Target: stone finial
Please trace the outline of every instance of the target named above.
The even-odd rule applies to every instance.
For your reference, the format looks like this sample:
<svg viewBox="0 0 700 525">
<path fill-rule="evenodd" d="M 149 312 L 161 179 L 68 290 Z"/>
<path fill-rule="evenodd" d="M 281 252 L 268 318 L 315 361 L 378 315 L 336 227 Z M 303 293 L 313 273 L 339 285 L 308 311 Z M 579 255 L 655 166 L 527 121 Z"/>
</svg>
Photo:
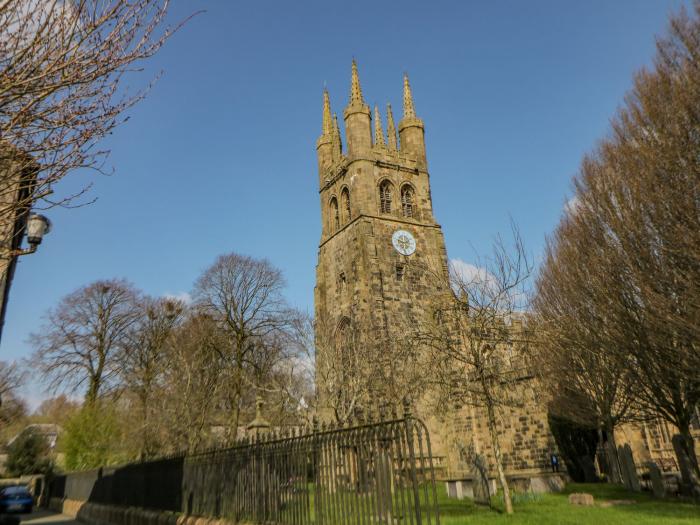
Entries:
<svg viewBox="0 0 700 525">
<path fill-rule="evenodd" d="M 398 145 L 395 125 L 392 111 L 391 104 L 387 104 L 387 123 L 388 145 L 390 150 L 394 151 L 398 150 Z"/>
<path fill-rule="evenodd" d="M 332 127 L 331 112 L 330 100 L 328 90 L 324 88 L 323 97 L 323 108 L 322 131 L 322 135 L 330 135 L 333 131 Z"/>
<path fill-rule="evenodd" d="M 382 131 L 381 117 L 377 106 L 375 104 L 374 111 L 374 136 L 374 145 L 382 148 L 386 146 L 384 139 L 383 129 Z"/>
<path fill-rule="evenodd" d="M 405 72 L 404 76 L 403 99 L 403 118 L 416 117 L 415 112 L 413 100 L 408 76 Z"/>
<path fill-rule="evenodd" d="M 351 92 L 350 97 L 349 106 L 357 105 L 364 106 L 365 104 L 362 94 L 356 61 L 353 59 L 352 63 L 351 84 Z"/>
<path fill-rule="evenodd" d="M 262 417 L 262 409 L 265 403 L 259 395 L 256 399 L 256 414 L 254 420 L 249 423 L 246 428 L 250 434 L 256 436 L 256 437 L 261 436 L 265 432 L 269 431 L 271 426 L 269 422 Z"/>
</svg>

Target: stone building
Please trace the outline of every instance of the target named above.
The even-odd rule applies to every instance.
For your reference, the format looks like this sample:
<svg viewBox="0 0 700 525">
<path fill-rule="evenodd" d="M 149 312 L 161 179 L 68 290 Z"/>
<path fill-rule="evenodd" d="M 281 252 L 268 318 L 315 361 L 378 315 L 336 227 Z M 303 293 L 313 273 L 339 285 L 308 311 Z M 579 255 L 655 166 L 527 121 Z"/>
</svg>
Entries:
<svg viewBox="0 0 700 525">
<path fill-rule="evenodd" d="M 319 189 L 322 229 L 316 273 L 315 306 L 317 353 L 317 387 L 324 392 L 324 382 L 340 381 L 343 374 L 374 375 L 374 380 L 354 385 L 345 378 L 339 393 L 350 410 L 361 402 L 351 397 L 353 386 L 378 398 L 388 396 L 393 376 L 408 361 L 415 361 L 418 375 L 431 363 L 420 363 L 420 357 L 393 353 L 392 344 L 410 324 L 421 321 L 434 314 L 431 306 L 438 295 L 452 292 L 436 286 L 435 275 L 447 277 L 448 261 L 443 234 L 433 212 L 423 122 L 416 113 L 408 77 L 403 78 L 403 116 L 396 127 L 391 107 L 387 106 L 385 136 L 378 107 L 371 112 L 363 97 L 356 65 L 353 60 L 349 103 L 343 111 L 346 147 L 342 145 L 337 118 L 332 114 L 329 93 L 323 93 L 322 133 L 317 142 Z M 423 391 L 416 403 L 419 414 L 429 426 L 440 476 L 453 479 L 467 479 L 471 474 L 473 453 L 481 454 L 492 462 L 484 415 L 476 408 L 456 407 L 447 415 L 430 412 L 430 392 Z M 532 399 L 528 410 L 513 411 L 502 418 L 505 468 L 512 479 L 539 477 L 550 468 L 550 458 L 554 445 L 547 423 L 546 410 Z M 334 346 L 341 349 L 335 357 L 341 369 L 333 378 L 329 371 L 332 359 L 317 348 Z M 329 394 L 320 394 L 322 411 L 338 410 Z M 403 386 L 417 383 L 410 378 Z"/>
<path fill-rule="evenodd" d="M 28 156 L 20 153 L 14 148 L 0 141 L 0 336 L 1 336 L 7 307 L 10 289 L 17 263 L 17 259 L 29 216 L 31 187 L 36 177 L 36 169 L 34 164 Z"/>
</svg>

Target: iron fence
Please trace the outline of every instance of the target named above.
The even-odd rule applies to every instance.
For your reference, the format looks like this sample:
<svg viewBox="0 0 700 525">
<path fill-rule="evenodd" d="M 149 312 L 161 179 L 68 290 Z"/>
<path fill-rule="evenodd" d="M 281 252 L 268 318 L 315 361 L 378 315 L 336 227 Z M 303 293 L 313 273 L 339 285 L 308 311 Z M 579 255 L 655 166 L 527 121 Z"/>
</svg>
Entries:
<svg viewBox="0 0 700 525">
<path fill-rule="evenodd" d="M 342 425 L 321 425 L 265 434 L 242 440 L 234 447 L 204 453 L 133 464 L 111 470 L 98 472 L 88 500 L 100 503 L 132 506 L 181 512 L 190 515 L 226 518 L 235 521 L 297 525 L 368 525 L 373 524 L 440 525 L 429 433 L 423 422 L 413 417 L 406 404 L 402 415 L 381 411 L 377 417 Z M 71 484 L 69 478 L 64 484 L 67 493 Z"/>
</svg>

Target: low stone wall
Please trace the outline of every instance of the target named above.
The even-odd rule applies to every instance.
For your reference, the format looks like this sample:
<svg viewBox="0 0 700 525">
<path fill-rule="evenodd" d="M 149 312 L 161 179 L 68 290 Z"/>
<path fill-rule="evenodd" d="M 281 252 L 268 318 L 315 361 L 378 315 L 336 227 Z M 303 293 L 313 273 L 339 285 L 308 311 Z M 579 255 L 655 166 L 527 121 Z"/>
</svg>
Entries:
<svg viewBox="0 0 700 525">
<path fill-rule="evenodd" d="M 193 516 L 185 516 L 178 513 L 157 511 L 138 508 L 106 505 L 67 499 L 52 498 L 49 504 L 50 509 L 75 518 L 80 522 L 89 525 L 237 525 L 227 520 L 206 518 Z"/>
</svg>

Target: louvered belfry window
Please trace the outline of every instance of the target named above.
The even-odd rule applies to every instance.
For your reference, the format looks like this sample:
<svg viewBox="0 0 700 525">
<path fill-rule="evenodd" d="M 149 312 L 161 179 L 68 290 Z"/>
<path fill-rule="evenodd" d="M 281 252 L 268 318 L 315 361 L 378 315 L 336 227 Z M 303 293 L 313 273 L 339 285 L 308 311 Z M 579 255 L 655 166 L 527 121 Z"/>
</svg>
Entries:
<svg viewBox="0 0 700 525">
<path fill-rule="evenodd" d="M 393 186 L 390 181 L 383 181 L 380 185 L 379 191 L 380 193 L 380 213 L 391 213 L 392 199 L 393 195 Z"/>
<path fill-rule="evenodd" d="M 415 217 L 415 197 L 413 188 L 407 184 L 401 188 L 401 196 L 402 210 L 403 216 L 408 217 Z"/>
<path fill-rule="evenodd" d="M 330 217 L 331 229 L 334 231 L 338 230 L 340 225 L 339 216 L 339 212 L 337 198 L 333 197 L 330 203 Z"/>
<path fill-rule="evenodd" d="M 343 210 L 344 215 L 343 222 L 348 222 L 351 217 L 351 210 L 350 197 L 349 192 L 347 188 L 344 188 L 341 194 L 341 203 Z"/>
</svg>

